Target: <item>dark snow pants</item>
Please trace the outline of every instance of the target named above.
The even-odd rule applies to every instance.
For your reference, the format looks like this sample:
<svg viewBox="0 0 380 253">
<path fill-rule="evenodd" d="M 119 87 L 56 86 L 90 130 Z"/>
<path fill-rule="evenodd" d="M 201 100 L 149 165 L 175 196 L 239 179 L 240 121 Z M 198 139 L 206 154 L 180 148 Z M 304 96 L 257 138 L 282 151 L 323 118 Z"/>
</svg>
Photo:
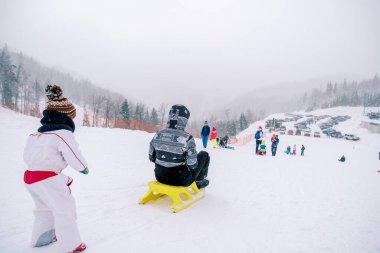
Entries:
<svg viewBox="0 0 380 253">
<path fill-rule="evenodd" d="M 272 156 L 275 156 L 276 155 L 277 147 L 278 146 L 272 145 L 271 148 Z"/>
<path fill-rule="evenodd" d="M 197 158 L 198 164 L 196 168 L 191 171 L 186 165 L 182 165 L 177 167 L 172 167 L 168 168 L 157 164 L 155 166 L 155 176 L 158 181 L 165 184 L 177 186 L 188 186 L 194 182 L 194 181 L 198 181 L 206 177 L 208 173 L 208 167 L 210 162 L 210 158 L 208 152 L 202 151 L 197 154 Z"/>
<path fill-rule="evenodd" d="M 256 140 L 256 151 L 255 153 L 256 155 L 261 144 L 262 140 Z"/>
<path fill-rule="evenodd" d="M 210 158 L 208 153 L 204 151 L 202 151 L 197 154 L 198 165 L 192 172 L 192 176 L 193 174 L 194 181 L 198 181 L 203 179 L 207 177 L 209 164 L 210 162 Z"/>
</svg>

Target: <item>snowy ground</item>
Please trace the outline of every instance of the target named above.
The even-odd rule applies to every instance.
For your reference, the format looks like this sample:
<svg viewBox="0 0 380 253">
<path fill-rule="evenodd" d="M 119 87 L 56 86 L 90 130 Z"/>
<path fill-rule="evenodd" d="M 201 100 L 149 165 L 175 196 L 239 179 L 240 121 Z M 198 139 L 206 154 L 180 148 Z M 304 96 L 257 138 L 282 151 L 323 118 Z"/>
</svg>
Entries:
<svg viewBox="0 0 380 253">
<path fill-rule="evenodd" d="M 88 253 L 107 252 L 261 252 L 265 253 L 278 252 L 284 253 L 303 252 L 375 253 L 380 251 L 380 179 L 378 153 L 380 149 L 380 134 L 368 134 L 366 130 L 357 128 L 356 107 L 351 110 L 346 108 L 344 114 L 352 115 L 353 119 L 341 126 L 360 134 L 361 140 L 357 142 L 324 138 L 318 139 L 300 136 L 280 136 L 279 155 L 262 157 L 253 155 L 253 143 L 248 144 L 233 151 L 208 148 L 211 158 L 209 176 L 210 184 L 206 191 L 206 197 L 188 209 L 176 214 L 169 212 L 170 201 L 166 198 L 144 205 L 138 205 L 137 201 L 147 190 L 146 183 L 153 179 L 153 165 L 148 160 L 148 143 L 153 135 L 142 132 L 114 129 L 101 129 L 78 127 L 76 134 L 80 146 L 90 165 L 90 174 L 86 176 L 67 168 L 64 172 L 74 178 L 73 193 L 77 200 L 78 222 L 83 239 L 88 245 Z M 0 253 L 55 253 L 55 245 L 37 249 L 29 247 L 29 237 L 31 233 L 33 202 L 22 184 L 23 172 L 26 168 L 22 158 L 23 147 L 28 134 L 34 132 L 39 125 L 38 119 L 24 116 L 0 108 L 0 172 Z M 287 147 L 294 144 L 306 146 L 305 157 L 287 156 L 281 152 Z M 346 163 L 336 162 L 343 153 L 348 158 Z M 324 114 L 332 114 L 332 110 Z M 342 113 L 337 109 L 338 115 Z"/>
</svg>

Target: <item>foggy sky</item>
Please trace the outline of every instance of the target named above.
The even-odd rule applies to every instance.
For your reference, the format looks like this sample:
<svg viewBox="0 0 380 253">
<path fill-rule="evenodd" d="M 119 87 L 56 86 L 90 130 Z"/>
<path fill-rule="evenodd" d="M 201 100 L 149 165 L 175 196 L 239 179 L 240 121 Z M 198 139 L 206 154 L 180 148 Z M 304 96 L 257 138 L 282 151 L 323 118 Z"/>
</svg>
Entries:
<svg viewBox="0 0 380 253">
<path fill-rule="evenodd" d="M 380 71 L 380 0 L 368 0 L 275 1 L 249 0 L 245 1 L 227 0 L 137 0 L 133 1 L 59 0 L 0 0 L 0 42 L 7 43 L 11 49 L 20 50 L 44 64 L 69 69 L 92 81 L 97 85 L 118 91 L 127 96 L 154 106 L 164 103 L 183 103 L 198 113 L 210 110 L 226 99 L 230 100 L 258 87 L 274 84 L 331 76 L 341 77 L 354 75 L 369 78 Z M 212 98 L 218 98 L 216 103 Z"/>
</svg>

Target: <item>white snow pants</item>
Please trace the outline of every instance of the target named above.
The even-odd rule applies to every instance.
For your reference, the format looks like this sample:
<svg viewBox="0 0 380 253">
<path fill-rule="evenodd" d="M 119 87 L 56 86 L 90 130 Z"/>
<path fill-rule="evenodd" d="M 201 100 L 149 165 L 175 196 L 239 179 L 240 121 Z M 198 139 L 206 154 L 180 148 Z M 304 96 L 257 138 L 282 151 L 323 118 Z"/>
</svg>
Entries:
<svg viewBox="0 0 380 253">
<path fill-rule="evenodd" d="M 58 253 L 63 253 L 72 252 L 76 247 L 80 245 L 81 241 L 76 221 L 76 209 L 75 200 L 71 194 L 71 191 L 67 184 L 69 182 L 70 178 L 62 174 L 57 175 L 32 184 L 26 184 L 26 187 L 34 200 L 36 207 L 34 211 L 35 218 L 32 236 L 32 245 L 36 247 L 49 244 L 53 239 L 55 235 L 57 239 L 57 245 L 59 249 Z"/>
</svg>

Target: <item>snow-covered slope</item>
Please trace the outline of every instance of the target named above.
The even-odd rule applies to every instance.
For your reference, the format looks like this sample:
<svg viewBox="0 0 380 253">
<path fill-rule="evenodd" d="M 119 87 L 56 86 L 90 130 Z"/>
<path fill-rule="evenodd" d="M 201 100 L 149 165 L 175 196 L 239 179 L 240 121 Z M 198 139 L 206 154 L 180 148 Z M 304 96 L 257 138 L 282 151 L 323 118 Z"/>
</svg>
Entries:
<svg viewBox="0 0 380 253">
<path fill-rule="evenodd" d="M 117 129 L 102 129 L 79 127 L 75 133 L 80 146 L 90 165 L 90 174 L 86 176 L 67 168 L 64 172 L 74 178 L 73 193 L 77 201 L 78 221 L 83 240 L 88 243 L 88 253 L 119 252 L 268 252 L 338 252 L 347 253 L 380 252 L 380 179 L 378 153 L 380 149 L 380 135 L 368 133 L 353 123 L 348 126 L 361 133 L 361 141 L 353 142 L 324 138 L 318 139 L 299 136 L 280 136 L 279 154 L 275 157 L 268 156 L 264 157 L 253 155 L 253 143 L 248 144 L 233 151 L 208 148 L 211 158 L 209 174 L 210 184 L 206 191 L 206 197 L 188 209 L 176 214 L 169 212 L 170 200 L 166 198 L 144 205 L 137 205 L 138 199 L 146 193 L 148 181 L 153 180 L 153 165 L 147 160 L 148 144 L 153 135 L 142 132 Z M 31 233 L 33 217 L 33 203 L 23 185 L 23 172 L 26 168 L 22 160 L 23 147 L 28 134 L 34 132 L 39 125 L 38 119 L 25 116 L 0 108 L 0 174 L 0 253 L 55 253 L 55 244 L 38 249 L 29 247 L 29 237 Z M 306 146 L 305 156 L 287 156 L 282 153 L 286 145 Z M 347 163 L 341 163 L 336 160 L 343 154 L 347 157 Z"/>
</svg>

